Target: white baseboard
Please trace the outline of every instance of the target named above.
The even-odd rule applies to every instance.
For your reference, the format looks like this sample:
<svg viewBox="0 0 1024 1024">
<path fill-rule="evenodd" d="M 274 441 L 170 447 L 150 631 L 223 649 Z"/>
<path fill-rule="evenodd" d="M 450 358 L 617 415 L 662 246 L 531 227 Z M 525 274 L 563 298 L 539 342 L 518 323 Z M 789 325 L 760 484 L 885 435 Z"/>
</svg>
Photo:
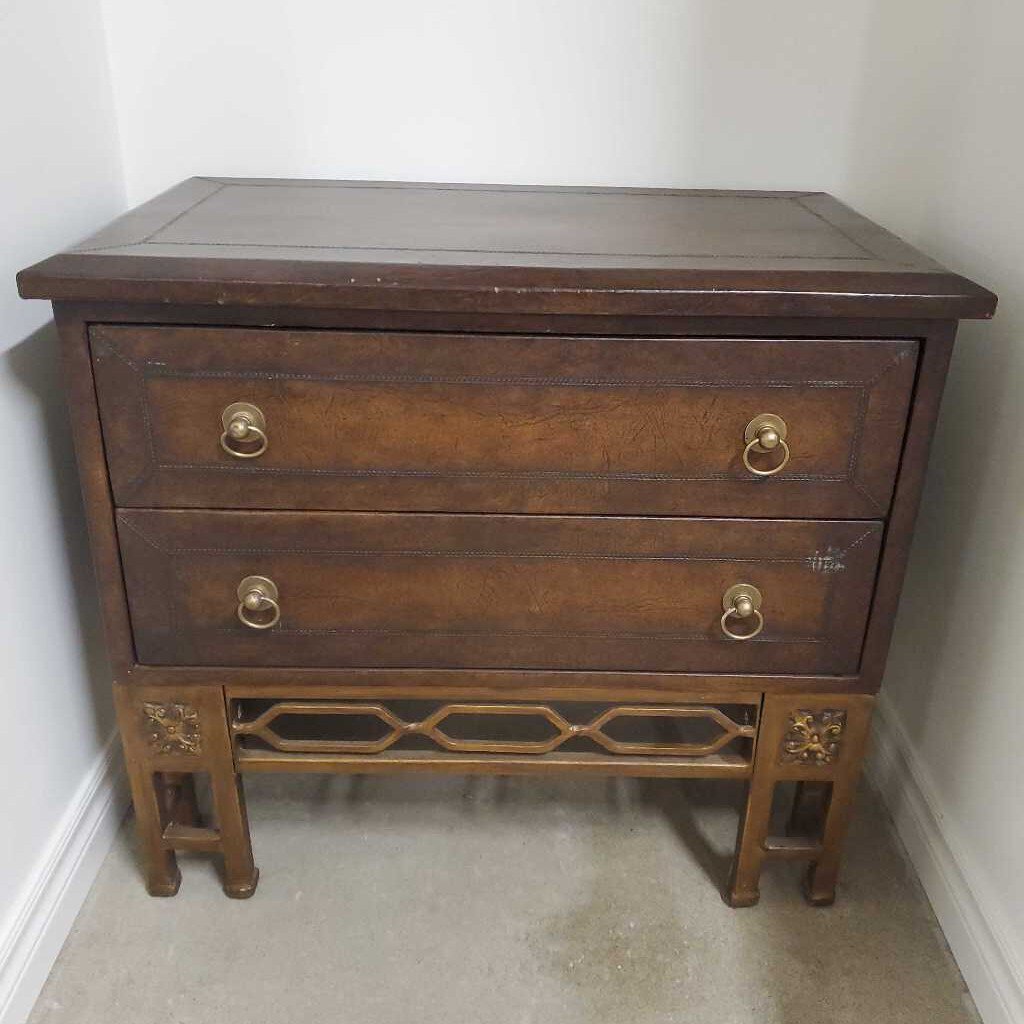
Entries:
<svg viewBox="0 0 1024 1024">
<path fill-rule="evenodd" d="M 873 748 L 866 765 L 867 778 L 879 791 L 928 897 L 981 1016 L 985 1024 L 1022 1024 L 1024 1017 L 1024 951 L 1014 948 L 1004 906 L 973 866 L 966 847 L 949 817 L 945 815 L 935 786 L 891 706 L 881 697 L 875 719 Z"/>
<path fill-rule="evenodd" d="M 0 1024 L 23 1024 L 30 1012 L 123 819 L 128 803 L 127 784 L 119 740 L 115 731 L 105 745 L 95 763 L 67 807 L 9 919 L 10 924 L 0 936 Z"/>
</svg>

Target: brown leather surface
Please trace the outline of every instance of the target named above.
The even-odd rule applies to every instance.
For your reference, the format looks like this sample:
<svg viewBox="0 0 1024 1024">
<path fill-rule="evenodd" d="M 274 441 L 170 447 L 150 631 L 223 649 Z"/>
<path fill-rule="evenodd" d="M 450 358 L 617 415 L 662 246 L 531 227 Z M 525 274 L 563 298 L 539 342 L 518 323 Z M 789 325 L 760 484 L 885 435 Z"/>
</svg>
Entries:
<svg viewBox="0 0 1024 1024">
<path fill-rule="evenodd" d="M 990 316 L 996 300 L 986 290 L 944 269 L 897 238 L 824 193 L 702 191 L 193 178 L 136 209 L 71 251 L 22 272 L 18 280 L 22 296 L 72 300 L 314 306 L 492 312 L 742 315 Z"/>
<path fill-rule="evenodd" d="M 596 518 L 570 517 L 120 510 L 118 524 L 137 654 L 141 663 L 175 665 L 419 667 L 738 672 L 851 673 L 857 668 L 883 525 L 873 522 L 774 521 Z M 727 640 L 719 627 L 723 592 L 738 582 L 752 583 L 764 593 L 765 632 L 749 642 Z M 271 577 L 280 589 L 281 623 L 267 631 L 250 630 L 237 619 L 237 584 L 249 574 Z"/>
<path fill-rule="evenodd" d="M 914 378 L 917 344 L 911 341 L 857 341 L 586 338 L 97 325 L 91 329 L 94 367 L 115 502 L 126 506 L 769 516 L 878 517 L 888 510 Z M 792 459 L 776 477 L 758 479 L 743 466 L 744 428 L 760 412 L 781 415 L 788 425 Z M 268 451 L 257 459 L 234 459 L 219 446 L 221 410 L 239 400 L 256 404 L 267 417 Z M 768 468 L 777 456 L 759 456 L 754 464 Z"/>
</svg>

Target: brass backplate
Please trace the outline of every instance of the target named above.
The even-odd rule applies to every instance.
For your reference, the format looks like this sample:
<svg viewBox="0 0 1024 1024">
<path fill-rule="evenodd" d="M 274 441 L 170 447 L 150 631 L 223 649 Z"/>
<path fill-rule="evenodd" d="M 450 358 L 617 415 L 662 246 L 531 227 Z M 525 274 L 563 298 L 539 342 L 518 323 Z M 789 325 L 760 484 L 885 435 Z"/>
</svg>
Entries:
<svg viewBox="0 0 1024 1024">
<path fill-rule="evenodd" d="M 743 596 L 749 597 L 755 610 L 759 610 L 762 603 L 762 594 L 756 586 L 744 582 L 730 586 L 725 592 L 722 600 L 723 610 L 728 611 L 734 607 L 736 599 Z"/>
<path fill-rule="evenodd" d="M 744 438 L 747 443 L 755 440 L 762 429 L 766 427 L 771 427 L 776 431 L 781 439 L 785 440 L 787 436 L 787 425 L 782 418 L 774 414 L 764 413 L 753 418 L 746 426 L 744 432 Z"/>
<path fill-rule="evenodd" d="M 246 595 L 253 590 L 258 591 L 271 600 L 276 601 L 279 595 L 277 585 L 271 580 L 261 576 L 250 576 L 243 579 L 238 586 L 237 593 L 239 601 L 243 601 Z"/>
<path fill-rule="evenodd" d="M 229 429 L 230 424 L 238 415 L 243 415 L 249 419 L 251 425 L 262 431 L 266 431 L 266 420 L 261 410 L 253 404 L 244 402 L 238 402 L 230 405 L 222 411 L 222 424 L 225 431 Z"/>
</svg>

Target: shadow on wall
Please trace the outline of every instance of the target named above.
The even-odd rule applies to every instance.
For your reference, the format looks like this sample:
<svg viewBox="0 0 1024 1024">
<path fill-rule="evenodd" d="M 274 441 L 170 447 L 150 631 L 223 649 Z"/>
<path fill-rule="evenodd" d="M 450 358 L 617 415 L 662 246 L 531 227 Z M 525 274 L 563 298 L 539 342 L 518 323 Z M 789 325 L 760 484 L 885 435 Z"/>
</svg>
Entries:
<svg viewBox="0 0 1024 1024">
<path fill-rule="evenodd" d="M 84 665 L 92 693 L 97 741 L 100 745 L 107 740 L 113 720 L 110 691 L 111 672 L 106 654 L 81 495 L 74 456 L 72 432 L 64 403 L 64 391 L 60 373 L 59 341 L 54 323 L 49 322 L 2 354 L 13 378 L 35 399 L 49 461 L 46 472 L 52 486 L 53 499 L 59 514 L 64 559 L 73 594 L 76 621 L 66 626 L 75 628 Z"/>
</svg>

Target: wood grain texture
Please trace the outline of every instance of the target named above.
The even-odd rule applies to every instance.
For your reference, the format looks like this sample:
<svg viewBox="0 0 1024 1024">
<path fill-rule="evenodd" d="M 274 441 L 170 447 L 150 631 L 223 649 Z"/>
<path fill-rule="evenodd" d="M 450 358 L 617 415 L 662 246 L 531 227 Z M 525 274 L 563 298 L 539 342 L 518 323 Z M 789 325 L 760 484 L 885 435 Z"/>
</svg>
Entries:
<svg viewBox="0 0 1024 1024">
<path fill-rule="evenodd" d="M 860 674 L 755 674 L 557 670 L 450 669 L 392 668 L 319 668 L 248 666 L 243 670 L 222 666 L 167 666 L 134 664 L 130 678 L 136 684 L 171 689 L 185 685 L 224 686 L 228 691 L 267 696 L 320 694 L 348 698 L 368 698 L 385 695 L 408 698 L 441 696 L 455 700 L 489 699 L 506 700 L 614 700 L 618 701 L 739 700 L 753 693 L 795 693 L 862 692 L 867 686 Z"/>
<path fill-rule="evenodd" d="M 643 339 L 99 326 L 90 331 L 111 479 L 120 505 L 438 511 L 876 517 L 888 510 L 916 364 L 917 342 L 724 339 Z M 791 461 L 776 478 L 758 478 L 743 467 L 744 427 L 764 411 L 780 415 L 790 428 Z M 257 459 L 235 459 L 219 445 L 221 410 L 238 400 L 256 404 L 267 417 L 269 449 Z"/>
<path fill-rule="evenodd" d="M 139 661 L 152 664 L 319 666 L 408 666 L 755 672 L 853 672 L 857 666 L 881 534 L 880 523 L 851 522 L 642 519 L 561 517 L 212 512 L 123 510 L 117 516 Z M 764 593 L 765 630 L 757 639 L 743 643 L 724 638 L 719 624 L 724 590 L 738 581 L 753 583 Z M 270 576 L 280 589 L 282 622 L 266 632 L 248 629 L 237 620 L 235 588 L 248 575 Z"/>
<path fill-rule="evenodd" d="M 22 272 L 18 280 L 22 296 L 63 300 L 134 301 L 245 305 L 296 304 L 334 308 L 600 314 L 910 316 L 938 317 L 991 316 L 994 296 L 944 268 L 823 193 L 734 192 L 395 183 L 191 179 L 129 214 L 73 250 Z"/>
<path fill-rule="evenodd" d="M 135 659 L 134 649 L 114 520 L 114 509 L 90 357 L 87 325 L 81 317 L 57 307 L 55 311 L 61 346 L 62 370 L 87 525 L 108 654 L 115 680 L 126 680 Z"/>
<path fill-rule="evenodd" d="M 953 349 L 957 324 L 940 324 L 923 342 L 912 414 L 906 435 L 897 490 L 886 526 L 886 536 L 874 595 L 872 612 L 865 640 L 862 674 L 869 687 L 876 691 L 881 685 L 912 541 L 914 527 L 923 490 L 929 455 L 948 367 Z"/>
</svg>

